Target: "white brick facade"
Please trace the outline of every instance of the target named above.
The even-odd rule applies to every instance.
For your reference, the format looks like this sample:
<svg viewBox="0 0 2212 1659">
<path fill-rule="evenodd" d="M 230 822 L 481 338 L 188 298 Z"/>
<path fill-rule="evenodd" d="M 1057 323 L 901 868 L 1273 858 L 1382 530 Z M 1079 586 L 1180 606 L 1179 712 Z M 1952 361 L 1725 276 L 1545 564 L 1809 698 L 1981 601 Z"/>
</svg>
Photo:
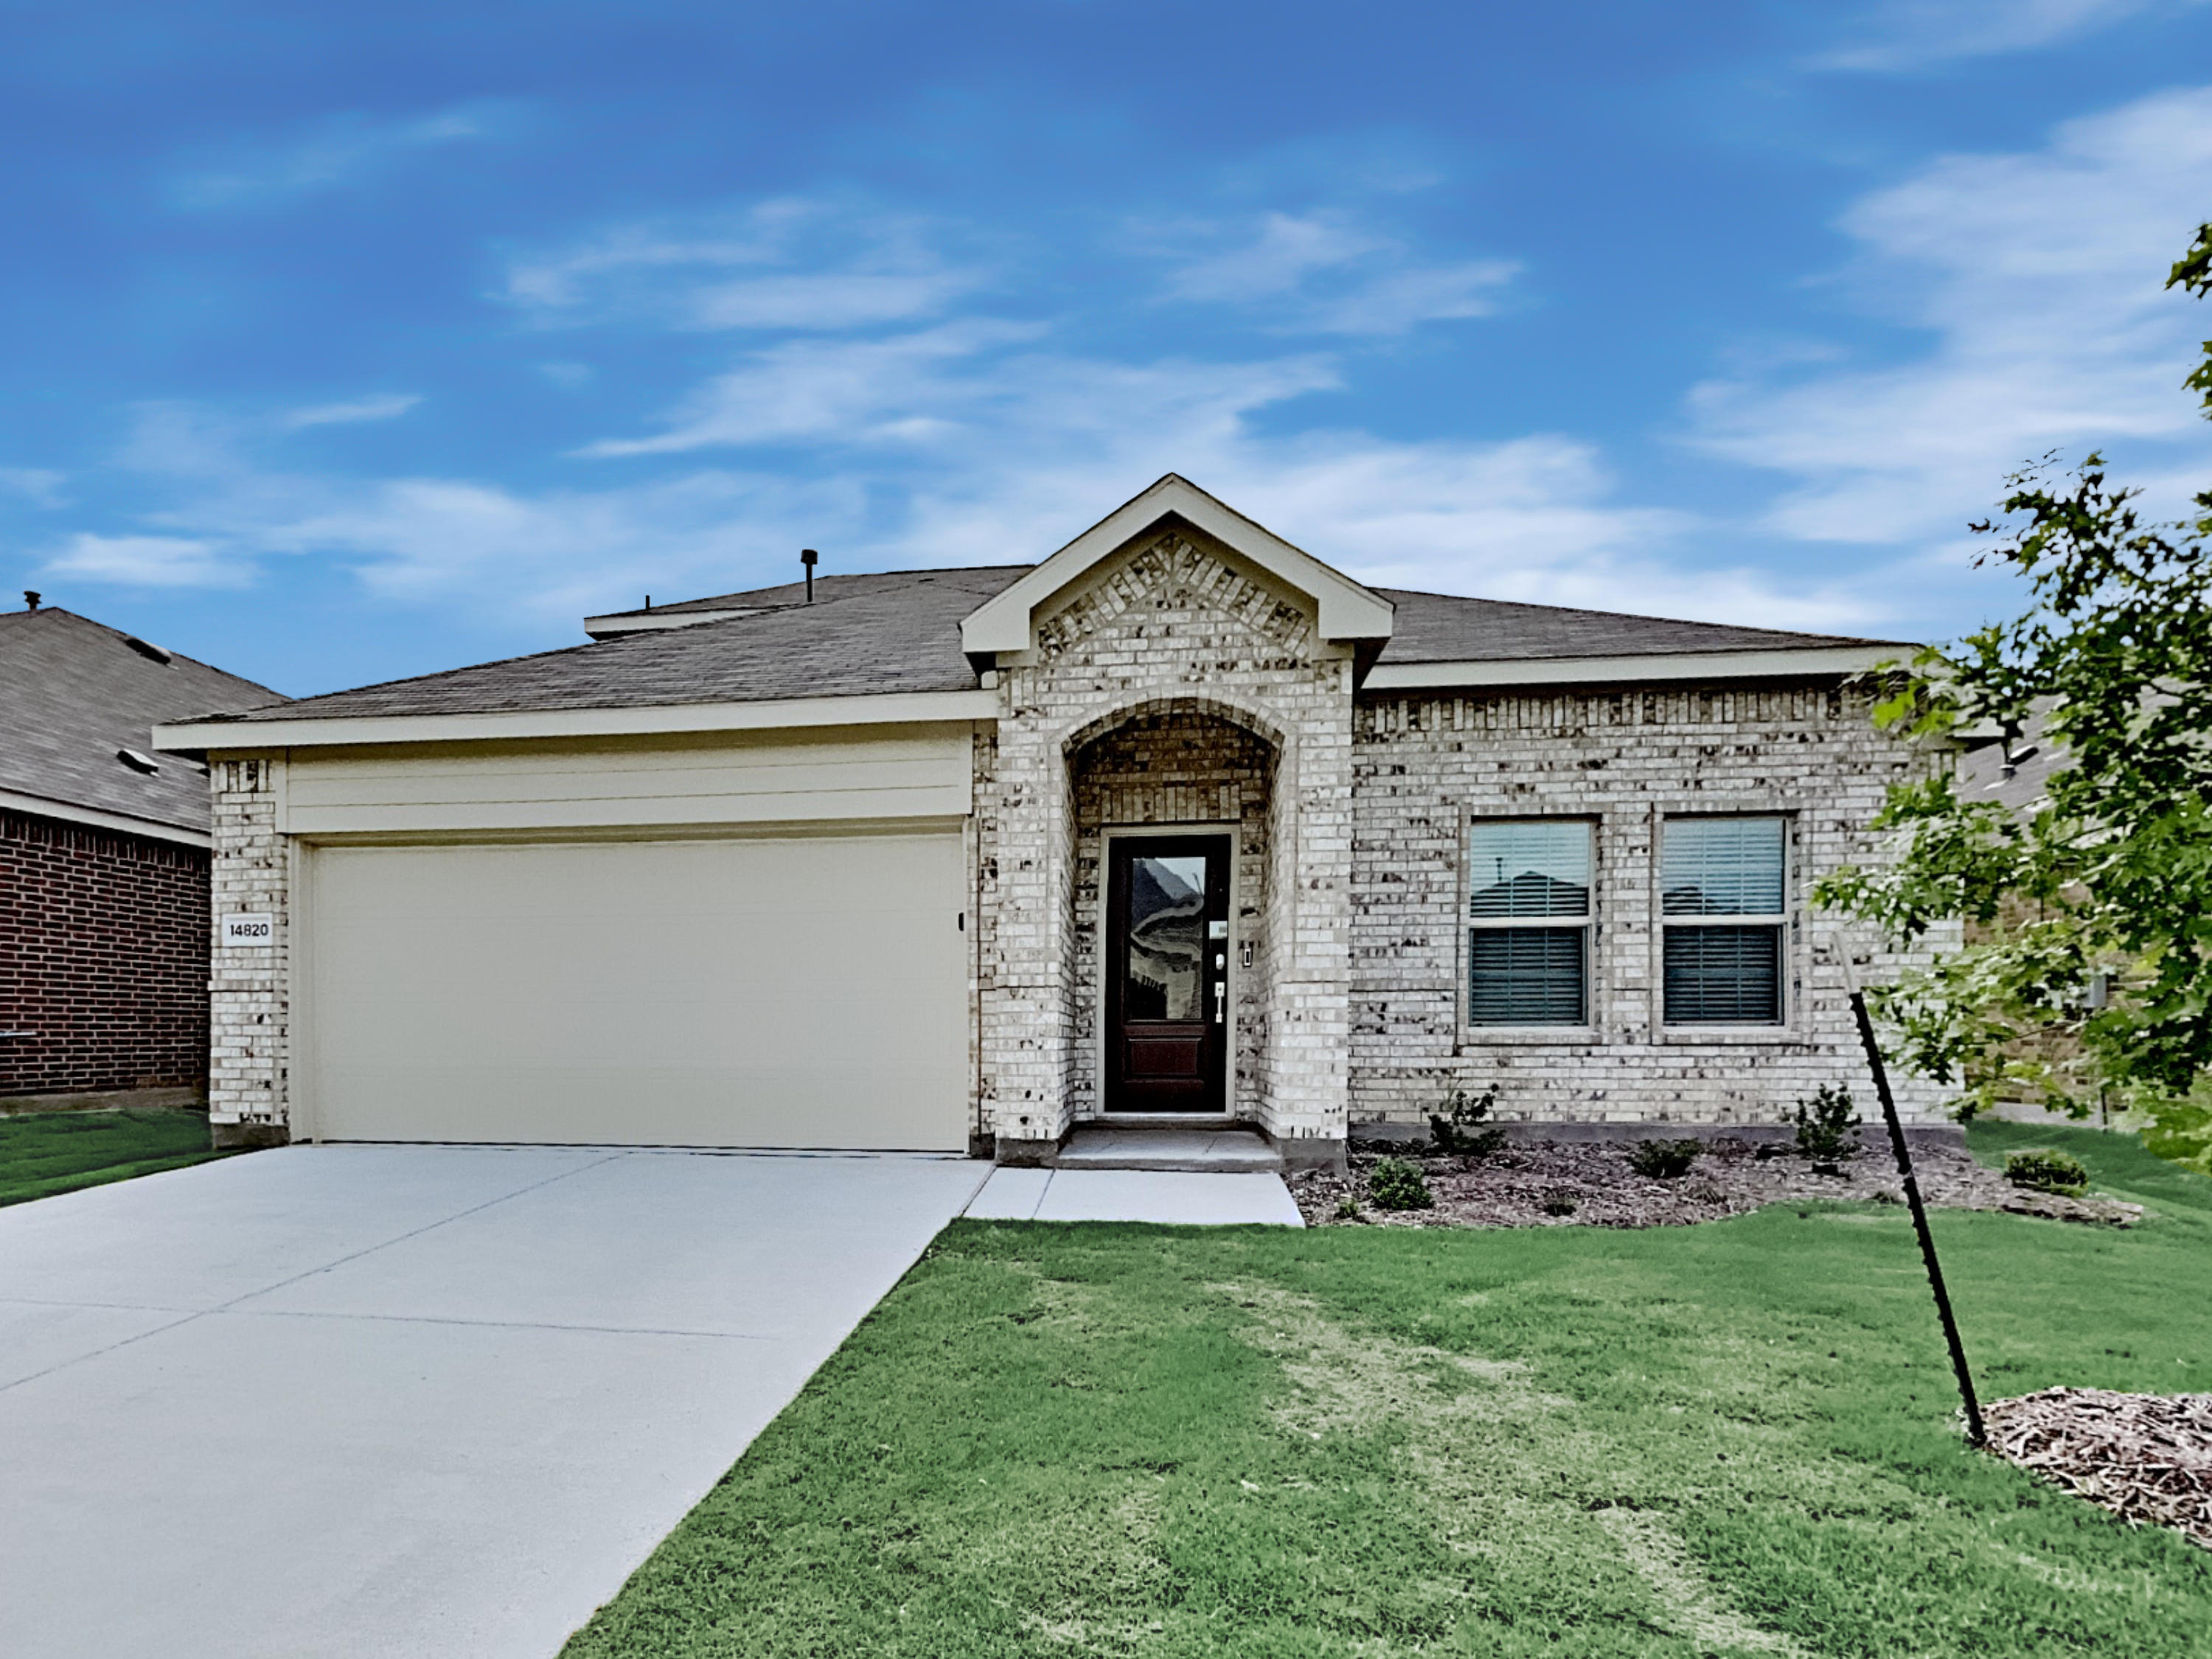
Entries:
<svg viewBox="0 0 2212 1659">
<path fill-rule="evenodd" d="M 289 848 L 276 828 L 285 763 L 274 757 L 215 760 L 210 766 L 213 837 L 211 908 L 217 933 L 211 971 L 210 1120 L 218 1145 L 250 1145 L 285 1138 L 289 1119 L 290 1044 L 289 994 L 290 926 Z M 222 917 L 242 912 L 272 915 L 275 940 L 268 949 L 224 948 L 221 941 Z"/>
<path fill-rule="evenodd" d="M 1299 1157 L 1331 1158 L 1354 1125 L 1421 1125 L 1452 1087 L 1496 1088 L 1506 1117 L 1548 1123 L 1773 1123 L 1822 1082 L 1864 1089 L 1831 921 L 1808 908 L 1810 883 L 1836 864 L 1879 855 L 1864 830 L 1890 784 L 1917 763 L 1913 751 L 1874 732 L 1863 701 L 1824 680 L 1727 689 L 1387 693 L 1355 691 L 1353 647 L 1321 638 L 1311 599 L 1206 533 L 1171 520 L 1100 562 L 1036 610 L 1032 648 L 998 653 L 995 716 L 974 725 L 969 1035 L 976 1140 L 1014 1158 L 1038 1156 L 1101 1105 L 1101 893 L 1106 836 L 1119 829 L 1219 826 L 1237 837 L 1231 980 L 1235 1024 L 1229 1104 Z M 1655 848 L 1669 814 L 1774 813 L 1789 823 L 1790 904 L 1784 1022 L 1760 1030 L 1668 1030 L 1662 1019 Z M 1470 817 L 1577 817 L 1595 824 L 1595 902 L 1587 1029 L 1472 1030 L 1465 1022 L 1465 828 Z M 215 913 L 270 912 L 275 948 L 215 953 L 211 1106 L 218 1133 L 232 1142 L 282 1137 L 290 1117 L 291 848 L 283 833 L 286 760 L 217 757 L 213 768 Z M 1933 1091 L 1905 1081 L 1900 1101 L 1917 1121 L 1936 1119 Z"/>
<path fill-rule="evenodd" d="M 1169 720 L 1150 731 L 1196 732 L 1201 721 L 1234 725 L 1273 757 L 1271 791 L 1260 822 L 1243 833 L 1244 852 L 1265 845 L 1264 905 L 1255 919 L 1255 967 L 1238 989 L 1240 1046 L 1239 1085 L 1249 1084 L 1251 1115 L 1280 1140 L 1341 1141 L 1346 1099 L 1351 871 L 1351 653 L 1316 638 L 1313 618 L 1295 597 L 1194 532 L 1166 531 L 1114 557 L 1037 619 L 1035 648 L 1002 664 L 994 770 L 977 781 L 985 933 L 980 1109 L 986 1132 L 1014 1147 L 1054 1142 L 1096 1098 L 1093 945 L 1078 935 L 1096 915 L 1096 854 L 1084 847 L 1119 811 L 1138 823 L 1246 820 L 1249 787 L 1237 781 L 1233 814 L 1216 758 L 1203 779 L 1135 792 L 1126 769 L 1142 757 L 1113 735 L 1134 721 Z M 1078 781 L 1091 770 L 1098 822 L 1085 824 Z M 1255 750 L 1224 740 L 1231 770 L 1247 769 Z"/>
<path fill-rule="evenodd" d="M 1450 1089 L 1497 1087 L 1502 1116 L 1545 1122 L 1776 1123 L 1823 1082 L 1869 1094 L 1837 953 L 1838 924 L 1809 906 L 1812 881 L 1838 865 L 1880 855 L 1864 831 L 1890 784 L 1917 763 L 1914 751 L 1875 732 L 1864 700 L 1824 685 L 1532 695 L 1361 696 L 1357 717 L 1352 1121 L 1421 1124 Z M 1784 1024 L 1769 1031 L 1719 1033 L 1665 1026 L 1661 1017 L 1656 854 L 1660 826 L 1670 814 L 1778 813 L 1789 823 L 1790 890 Z M 1464 840 L 1469 817 L 1585 817 L 1595 824 L 1595 928 L 1590 962 L 1590 1028 L 1575 1034 L 1468 1029 L 1464 1023 Z M 1899 1079 L 1900 1105 L 1915 1121 L 1938 1121 L 1932 1091 Z M 1863 960 L 1876 942 L 1861 934 L 1852 943 Z"/>
</svg>

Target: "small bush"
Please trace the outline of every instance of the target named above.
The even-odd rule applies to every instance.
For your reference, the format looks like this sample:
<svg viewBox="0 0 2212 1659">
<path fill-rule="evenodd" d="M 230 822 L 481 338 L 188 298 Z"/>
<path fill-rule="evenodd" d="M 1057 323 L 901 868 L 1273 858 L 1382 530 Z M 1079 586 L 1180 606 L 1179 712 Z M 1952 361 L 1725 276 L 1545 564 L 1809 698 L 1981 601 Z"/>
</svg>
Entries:
<svg viewBox="0 0 2212 1659">
<path fill-rule="evenodd" d="M 1638 1141 L 1629 1151 L 1628 1160 L 1635 1172 L 1643 1177 L 1667 1180 L 1678 1179 L 1687 1174 L 1705 1146 L 1697 1139 L 1648 1139 Z"/>
<path fill-rule="evenodd" d="M 1801 1099 L 1795 1104 L 1796 1151 L 1801 1156 L 1819 1164 L 1835 1164 L 1856 1155 L 1859 1149 L 1858 1131 L 1860 1121 L 1849 1090 L 1823 1084 L 1810 1102 Z"/>
<path fill-rule="evenodd" d="M 1395 1211 L 1433 1208 L 1434 1198 L 1419 1166 L 1405 1159 L 1382 1158 L 1375 1164 L 1369 1176 L 1369 1194 L 1373 1203 L 1380 1208 Z"/>
<path fill-rule="evenodd" d="M 2086 1189 L 2089 1176 L 2085 1167 L 2069 1153 L 2050 1149 L 2029 1149 L 2012 1153 L 2005 1158 L 2004 1171 L 2007 1179 L 2019 1188 L 2078 1198 Z"/>
<path fill-rule="evenodd" d="M 1546 1194 L 1540 1200 L 1540 1207 L 1543 1213 L 1557 1218 L 1574 1214 L 1579 1208 L 1579 1200 L 1573 1194 L 1555 1190 Z"/>
<path fill-rule="evenodd" d="M 1430 1115 L 1431 1144 L 1437 1152 L 1482 1159 L 1495 1154 L 1506 1143 L 1504 1130 L 1486 1121 L 1495 1105 L 1497 1091 L 1494 1086 L 1472 1097 L 1463 1089 L 1454 1089 L 1446 1100 L 1444 1113 Z"/>
<path fill-rule="evenodd" d="M 1334 1212 L 1337 1219 L 1358 1219 L 1361 1212 L 1358 1199 L 1347 1194 L 1338 1200 Z"/>
</svg>

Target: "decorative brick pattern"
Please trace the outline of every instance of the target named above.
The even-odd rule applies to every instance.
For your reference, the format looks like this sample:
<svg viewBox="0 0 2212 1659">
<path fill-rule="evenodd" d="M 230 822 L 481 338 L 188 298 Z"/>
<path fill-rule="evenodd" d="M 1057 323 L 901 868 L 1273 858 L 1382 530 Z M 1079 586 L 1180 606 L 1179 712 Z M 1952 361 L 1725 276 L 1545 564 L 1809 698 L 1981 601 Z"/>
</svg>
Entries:
<svg viewBox="0 0 2212 1659">
<path fill-rule="evenodd" d="M 1105 829 L 1170 824 L 1232 826 L 1237 845 L 1230 972 L 1236 1051 L 1229 1084 L 1229 1109 L 1249 1118 L 1260 1115 L 1261 1064 L 1266 1048 L 1269 957 L 1265 946 L 1273 751 L 1262 738 L 1224 720 L 1194 712 L 1146 714 L 1093 740 L 1072 757 L 1075 792 L 1073 1033 L 1069 1087 L 1070 1110 L 1078 1119 L 1101 1110 L 1101 957 Z M 1242 969 L 1237 954 L 1247 942 L 1254 947 L 1254 966 Z"/>
<path fill-rule="evenodd" d="M 0 1095 L 200 1086 L 208 1077 L 209 853 L 191 847 L 11 811 L 0 811 L 0 1030 L 24 1035 L 0 1036 Z"/>
<path fill-rule="evenodd" d="M 266 912 L 275 919 L 272 948 L 217 950 L 210 978 L 212 1072 L 210 1095 L 210 1119 L 219 1139 L 239 1142 L 283 1138 L 289 1131 L 290 1046 L 289 981 L 290 908 L 289 848 L 276 830 L 278 794 L 283 781 L 284 762 L 267 757 L 213 761 L 211 767 L 215 866 L 212 895 L 214 915 Z"/>
<path fill-rule="evenodd" d="M 1000 718 L 993 776 L 978 779 L 987 930 L 982 981 L 981 1095 L 985 1122 L 1005 1141 L 1055 1140 L 1096 1093 L 1087 1048 L 1096 1004 L 1096 971 L 1082 984 L 1075 933 L 1083 903 L 1076 757 L 1097 738 L 1155 716 L 1212 719 L 1243 728 L 1275 756 L 1267 823 L 1264 1006 L 1252 1024 L 1266 1043 L 1252 1068 L 1255 1115 L 1279 1138 L 1340 1140 L 1345 1120 L 1351 864 L 1351 653 L 1316 638 L 1309 613 L 1238 559 L 1193 532 L 1167 531 L 1106 562 L 1037 620 L 1035 648 L 1000 665 Z"/>
<path fill-rule="evenodd" d="M 1809 908 L 1808 889 L 1822 871 L 1881 856 L 1865 830 L 1890 783 L 1924 761 L 1912 750 L 1875 732 L 1863 699 L 1824 686 L 1522 695 L 1361 697 L 1358 713 L 1353 945 L 1352 1121 L 1421 1122 L 1450 1088 L 1498 1086 L 1502 1115 L 1540 1121 L 1776 1122 L 1823 1082 L 1847 1085 L 1872 1107 L 1837 951 L 1850 947 L 1872 980 L 1888 971 L 1872 939 Z M 1655 856 L 1659 826 L 1669 813 L 1777 812 L 1791 826 L 1788 1022 L 1771 1033 L 1723 1034 L 1665 1029 L 1661 1023 Z M 1573 1033 L 1463 1030 L 1462 827 L 1468 816 L 1585 817 L 1596 823 L 1596 931 L 1591 960 L 1591 1029 Z M 1906 1079 L 1899 1102 L 1914 1121 L 1937 1121 L 1936 1091 Z"/>
</svg>

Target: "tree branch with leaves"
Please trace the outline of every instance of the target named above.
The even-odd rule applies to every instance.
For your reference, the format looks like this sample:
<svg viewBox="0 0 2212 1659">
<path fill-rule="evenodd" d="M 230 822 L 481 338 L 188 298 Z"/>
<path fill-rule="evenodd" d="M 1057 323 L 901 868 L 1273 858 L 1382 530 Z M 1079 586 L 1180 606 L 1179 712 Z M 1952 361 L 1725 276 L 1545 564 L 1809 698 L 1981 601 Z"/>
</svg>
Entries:
<svg viewBox="0 0 2212 1659">
<path fill-rule="evenodd" d="M 2178 1133 L 2212 1124 L 2203 1108 L 2212 1069 L 2212 489 L 2195 496 L 2196 514 L 2168 523 L 2143 517 L 2137 489 L 2113 485 L 2099 453 L 2065 475 L 2051 456 L 2012 477 L 2000 513 L 1972 529 L 1998 543 L 1976 561 L 2011 568 L 2028 587 L 2024 613 L 1918 655 L 1875 706 L 1880 726 L 1928 743 L 1998 733 L 2009 744 L 2032 732 L 2055 756 L 2044 798 L 2026 811 L 1961 797 L 1951 775 L 1894 785 L 1875 825 L 1893 836 L 1896 857 L 1887 864 L 1838 870 L 1815 889 L 1820 902 L 1875 925 L 1900 946 L 1923 943 L 1939 922 L 1964 921 L 1967 941 L 1875 994 L 1906 1065 L 1961 1092 L 1962 1115 L 2005 1098 L 2033 1098 L 2080 1114 L 2101 1097 L 2151 1111 Z M 2202 299 L 2212 293 L 2212 224 L 2204 225 L 2166 283 Z M 2212 420 L 2212 340 L 2185 383 Z"/>
</svg>

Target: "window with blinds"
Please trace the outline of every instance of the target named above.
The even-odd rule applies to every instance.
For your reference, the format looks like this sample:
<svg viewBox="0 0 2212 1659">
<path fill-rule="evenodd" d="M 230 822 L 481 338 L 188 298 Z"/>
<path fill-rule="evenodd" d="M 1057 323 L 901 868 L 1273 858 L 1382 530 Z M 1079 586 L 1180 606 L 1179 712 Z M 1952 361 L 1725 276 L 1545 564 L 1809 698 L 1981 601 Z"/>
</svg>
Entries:
<svg viewBox="0 0 2212 1659">
<path fill-rule="evenodd" d="M 1594 826 L 1582 820 L 1495 820 L 1474 822 L 1468 830 L 1468 1023 L 1470 1026 L 1583 1025 L 1587 1024 Z"/>
<path fill-rule="evenodd" d="M 1672 818 L 1663 827 L 1660 877 L 1663 958 L 1663 1020 L 1668 1025 L 1779 1024 L 1783 1018 L 1786 876 L 1786 825 L 1780 817 Z"/>
</svg>

